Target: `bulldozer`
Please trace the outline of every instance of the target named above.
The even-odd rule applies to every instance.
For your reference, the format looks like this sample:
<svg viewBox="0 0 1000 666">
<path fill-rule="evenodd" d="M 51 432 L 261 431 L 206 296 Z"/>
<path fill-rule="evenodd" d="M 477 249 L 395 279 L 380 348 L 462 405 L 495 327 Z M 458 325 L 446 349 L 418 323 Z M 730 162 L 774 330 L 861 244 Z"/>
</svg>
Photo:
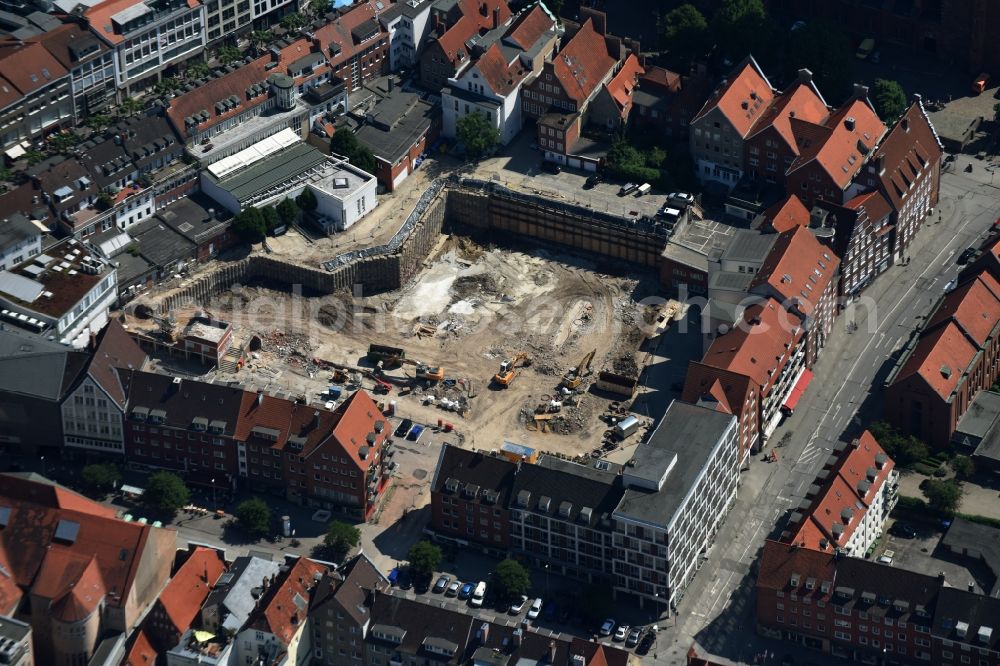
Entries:
<svg viewBox="0 0 1000 666">
<path fill-rule="evenodd" d="M 512 358 L 502 361 L 499 370 L 494 376 L 494 382 L 499 386 L 506 388 L 510 386 L 517 374 L 516 369 L 519 363 L 524 367 L 530 366 L 532 361 L 525 352 L 520 352 Z"/>
<path fill-rule="evenodd" d="M 591 364 L 596 353 L 596 349 L 590 352 L 583 358 L 578 366 L 567 371 L 563 377 L 560 386 L 570 390 L 576 390 L 581 384 L 584 377 L 592 373 L 592 369 Z"/>
</svg>

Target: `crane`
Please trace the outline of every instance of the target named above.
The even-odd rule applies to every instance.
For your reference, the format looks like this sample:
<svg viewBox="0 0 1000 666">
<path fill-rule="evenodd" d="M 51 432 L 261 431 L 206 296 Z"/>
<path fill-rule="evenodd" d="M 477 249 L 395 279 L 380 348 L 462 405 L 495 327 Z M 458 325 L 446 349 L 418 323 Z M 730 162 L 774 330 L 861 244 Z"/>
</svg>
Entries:
<svg viewBox="0 0 1000 666">
<path fill-rule="evenodd" d="M 501 387 L 506 388 L 510 386 L 517 374 L 516 369 L 519 363 L 526 367 L 531 365 L 531 361 L 526 352 L 519 352 L 513 358 L 502 361 L 499 370 L 494 376 L 494 382 Z"/>
<path fill-rule="evenodd" d="M 591 374 L 592 371 L 591 364 L 596 352 L 595 348 L 583 358 L 577 367 L 566 372 L 561 381 L 560 386 L 573 390 L 579 387 L 582 382 L 584 376 Z"/>
</svg>

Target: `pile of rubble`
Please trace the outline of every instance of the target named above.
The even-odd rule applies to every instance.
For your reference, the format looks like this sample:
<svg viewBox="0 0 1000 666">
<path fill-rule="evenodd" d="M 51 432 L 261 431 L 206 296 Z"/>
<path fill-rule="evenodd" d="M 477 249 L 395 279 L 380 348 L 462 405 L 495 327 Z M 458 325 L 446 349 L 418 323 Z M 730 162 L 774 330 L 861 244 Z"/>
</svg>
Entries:
<svg viewBox="0 0 1000 666">
<path fill-rule="evenodd" d="M 451 287 L 452 293 L 459 299 L 466 299 L 470 297 L 483 294 L 488 295 L 496 295 L 501 293 L 502 283 L 502 279 L 498 279 L 494 274 L 488 273 L 479 273 L 479 274 L 463 276 L 456 278 Z"/>
<path fill-rule="evenodd" d="M 261 345 L 261 351 L 278 356 L 290 365 L 297 365 L 311 369 L 314 348 L 306 335 L 298 333 L 289 333 L 279 330 L 274 330 L 260 335 Z"/>
</svg>

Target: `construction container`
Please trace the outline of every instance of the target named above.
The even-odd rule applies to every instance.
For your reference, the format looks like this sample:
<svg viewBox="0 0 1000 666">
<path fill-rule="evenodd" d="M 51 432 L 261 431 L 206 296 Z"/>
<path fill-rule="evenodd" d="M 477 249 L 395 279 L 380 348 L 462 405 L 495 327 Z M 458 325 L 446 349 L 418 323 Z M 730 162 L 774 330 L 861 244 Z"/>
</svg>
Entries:
<svg viewBox="0 0 1000 666">
<path fill-rule="evenodd" d="M 397 401 L 393 400 L 389 402 L 389 407 L 387 415 L 394 415 L 396 411 L 396 402 Z"/>
<path fill-rule="evenodd" d="M 331 385 L 328 389 L 327 393 L 330 398 L 335 400 L 340 398 L 343 391 L 343 387 L 338 385 Z"/>
<path fill-rule="evenodd" d="M 629 437 L 637 431 L 639 427 L 639 420 L 634 416 L 628 416 L 614 426 L 614 430 L 615 434 L 618 438 L 623 440 Z"/>
<path fill-rule="evenodd" d="M 513 462 L 517 462 L 524 461 L 533 464 L 537 461 L 538 454 L 533 448 L 507 441 L 501 445 L 500 454 L 504 457 Z"/>
</svg>

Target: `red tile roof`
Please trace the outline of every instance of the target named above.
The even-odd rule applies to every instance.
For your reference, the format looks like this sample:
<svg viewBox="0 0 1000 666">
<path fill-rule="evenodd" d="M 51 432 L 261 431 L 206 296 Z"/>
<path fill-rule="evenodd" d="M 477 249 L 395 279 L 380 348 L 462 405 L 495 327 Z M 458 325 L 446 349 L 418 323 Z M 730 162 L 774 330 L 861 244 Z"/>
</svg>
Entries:
<svg viewBox="0 0 1000 666">
<path fill-rule="evenodd" d="M 1000 317 L 1000 284 L 990 273 L 982 273 L 975 278 L 964 282 L 946 296 L 931 317 L 927 325 L 928 330 L 948 321 L 954 321 L 972 342 L 979 347 L 985 346 Z"/>
<path fill-rule="evenodd" d="M 778 541 L 769 540 L 765 543 L 759 563 L 757 579 L 757 587 L 772 590 L 784 590 L 789 587 L 793 574 L 798 576 L 800 581 L 805 581 L 811 578 L 816 581 L 816 589 L 813 593 L 814 597 L 822 590 L 822 583 L 829 583 L 829 592 L 825 596 L 831 596 L 836 575 L 835 559 L 833 554 L 821 552 L 815 550 L 798 548 Z"/>
<path fill-rule="evenodd" d="M 810 220 L 810 212 L 795 194 L 791 194 L 781 201 L 765 211 L 763 215 L 772 228 L 779 233 L 785 232 L 798 227 L 808 227 Z"/>
<path fill-rule="evenodd" d="M 123 662 L 123 666 L 152 666 L 155 664 L 159 654 L 153 647 L 148 636 L 144 630 L 141 629 L 135 633 L 134 641 Z"/>
<path fill-rule="evenodd" d="M 882 170 L 879 176 L 884 190 L 894 208 L 898 210 L 902 208 L 920 172 L 929 164 L 935 164 L 940 161 L 942 150 L 934 130 L 919 104 L 915 102 L 899 120 L 882 142 L 875 153 L 874 162 L 882 162 Z"/>
<path fill-rule="evenodd" d="M 643 84 L 647 84 L 653 87 L 658 87 L 664 92 L 668 92 L 675 93 L 681 90 L 681 78 L 679 74 L 659 66 L 652 66 L 646 68 L 640 79 Z"/>
<path fill-rule="evenodd" d="M 924 334 L 892 383 L 898 384 L 914 375 L 921 377 L 928 386 L 944 399 L 948 400 L 962 376 L 974 358 L 977 350 L 953 321 Z"/>
<path fill-rule="evenodd" d="M 178 134 L 185 139 L 189 138 L 185 118 L 206 110 L 210 115 L 207 121 L 196 126 L 199 131 L 203 131 L 257 106 L 267 101 L 270 97 L 268 91 L 247 100 L 247 90 L 251 85 L 265 83 L 270 72 L 264 68 L 271 60 L 270 56 L 264 56 L 254 61 L 220 77 L 211 80 L 195 89 L 172 100 L 166 114 Z M 239 99 L 239 105 L 221 114 L 216 113 L 214 104 L 234 95 Z"/>
<path fill-rule="evenodd" d="M 853 210 L 863 209 L 867 214 L 869 219 L 875 222 L 883 219 L 892 213 L 891 205 L 880 192 L 876 191 L 861 194 L 854 197 L 844 204 L 844 207 Z"/>
<path fill-rule="evenodd" d="M 478 33 L 478 26 L 474 20 L 466 16 L 462 16 L 458 21 L 445 31 L 436 41 L 450 63 L 455 66 L 459 63 L 469 58 L 469 52 L 466 46 L 466 42 Z"/>
<path fill-rule="evenodd" d="M 96 58 L 109 50 L 108 46 L 94 37 L 90 31 L 72 22 L 63 24 L 54 29 L 30 39 L 29 41 L 41 43 L 68 71 L 79 64 L 74 53 L 69 49 L 73 45 L 84 43 L 96 43 L 99 48 L 81 60 L 85 62 Z"/>
<path fill-rule="evenodd" d="M 487 82 L 493 91 L 502 96 L 507 95 L 531 72 L 523 66 L 519 57 L 515 56 L 512 62 L 508 63 L 499 45 L 495 42 L 476 62 L 473 66 Z"/>
<path fill-rule="evenodd" d="M 543 8 L 541 4 L 536 4 L 532 9 L 520 17 L 504 37 L 504 41 L 508 42 L 525 51 L 530 50 L 535 43 L 548 31 L 554 29 L 554 22 L 552 18 Z"/>
<path fill-rule="evenodd" d="M 199 547 L 193 551 L 185 562 L 175 573 L 160 595 L 158 604 L 169 619 L 178 633 L 182 634 L 191 627 L 192 622 L 198 614 L 203 603 L 226 568 L 226 564 L 221 553 L 215 549 Z"/>
<path fill-rule="evenodd" d="M 247 623 L 246 628 L 272 633 L 287 647 L 294 636 L 305 625 L 311 592 L 327 569 L 322 565 L 303 557 L 297 560 L 294 565 L 269 586 Z"/>
<path fill-rule="evenodd" d="M 94 33 L 106 41 L 113 45 L 120 43 L 125 37 L 121 34 L 115 32 L 112 22 L 112 17 L 128 8 L 140 3 L 141 0 L 107 0 L 86 9 L 83 14 Z M 187 0 L 188 8 L 195 8 L 201 4 L 197 0 Z"/>
<path fill-rule="evenodd" d="M 568 96 L 576 102 L 579 109 L 606 77 L 618 61 L 609 54 L 604 36 L 595 30 L 592 19 L 588 18 L 579 30 L 552 60 L 553 71 Z"/>
<path fill-rule="evenodd" d="M 790 121 L 791 117 L 817 124 L 823 124 L 829 117 L 831 113 L 812 83 L 798 82 L 791 89 L 776 97 L 768 110 L 757 118 L 748 136 L 754 136 L 772 126 L 795 155 L 799 152 Z"/>
<path fill-rule="evenodd" d="M 361 456 L 363 448 L 379 450 L 384 442 L 390 435 L 389 422 L 366 391 L 357 391 L 337 409 L 338 420 L 332 433 L 334 439 L 360 470 L 366 470 L 373 457 L 373 453 L 367 453 L 365 459 Z M 381 433 L 376 433 L 376 423 L 382 421 Z M 370 443 L 366 440 L 370 434 L 375 434 L 374 443 Z"/>
<path fill-rule="evenodd" d="M 841 261 L 830 249 L 819 242 L 807 227 L 797 226 L 792 229 L 780 234 L 754 278 L 752 288 L 767 283 L 788 305 L 795 304 L 803 314 L 810 315 L 836 274 Z"/>
<path fill-rule="evenodd" d="M 717 411 L 737 415 L 741 415 L 749 393 L 751 378 L 731 371 L 701 362 L 690 362 L 683 389 L 682 398 L 685 402 L 696 403 L 710 398 L 718 403 Z"/>
<path fill-rule="evenodd" d="M 887 130 L 867 100 L 852 99 L 831 116 L 823 126 L 826 131 L 820 130 L 818 124 L 796 118 L 790 119 L 790 126 L 800 145 L 800 155 L 792 164 L 788 171 L 792 172 L 814 161 L 818 163 L 838 187 L 846 189 Z"/>
<path fill-rule="evenodd" d="M 627 118 L 632 100 L 632 94 L 637 86 L 638 79 L 645 71 L 635 54 L 630 54 L 619 71 L 605 86 L 618 107 L 623 119 Z"/>
<path fill-rule="evenodd" d="M 21 95 L 27 95 L 50 84 L 59 78 L 65 76 L 69 73 L 42 44 L 35 42 L 23 42 L 18 39 L 0 40 L 0 76 L 14 86 Z"/>
<path fill-rule="evenodd" d="M 11 82 L 0 76 L 0 109 L 4 108 L 20 100 L 23 96 Z"/>
<path fill-rule="evenodd" d="M 331 67 L 335 69 L 340 65 L 371 46 L 377 42 L 378 38 L 385 37 L 385 31 L 377 19 L 378 10 L 376 6 L 377 0 L 366 0 L 352 6 L 349 11 L 315 31 L 314 35 L 319 45 L 330 61 Z M 352 31 L 366 24 L 372 24 L 379 36 L 356 44 Z M 330 49 L 331 44 L 336 44 L 340 50 L 335 56 Z"/>
<path fill-rule="evenodd" d="M 706 102 L 702 108 L 695 116 L 692 122 L 696 121 L 717 107 L 730 122 L 741 137 L 746 137 L 757 121 L 768 109 L 774 98 L 774 91 L 756 62 L 751 56 L 739 68 Z"/>
<path fill-rule="evenodd" d="M 494 11 L 498 11 L 498 24 L 502 25 L 511 18 L 512 14 L 506 0 L 460 0 L 461 7 L 463 15 L 475 21 L 479 30 L 489 30 L 494 28 L 493 21 Z"/>
</svg>

